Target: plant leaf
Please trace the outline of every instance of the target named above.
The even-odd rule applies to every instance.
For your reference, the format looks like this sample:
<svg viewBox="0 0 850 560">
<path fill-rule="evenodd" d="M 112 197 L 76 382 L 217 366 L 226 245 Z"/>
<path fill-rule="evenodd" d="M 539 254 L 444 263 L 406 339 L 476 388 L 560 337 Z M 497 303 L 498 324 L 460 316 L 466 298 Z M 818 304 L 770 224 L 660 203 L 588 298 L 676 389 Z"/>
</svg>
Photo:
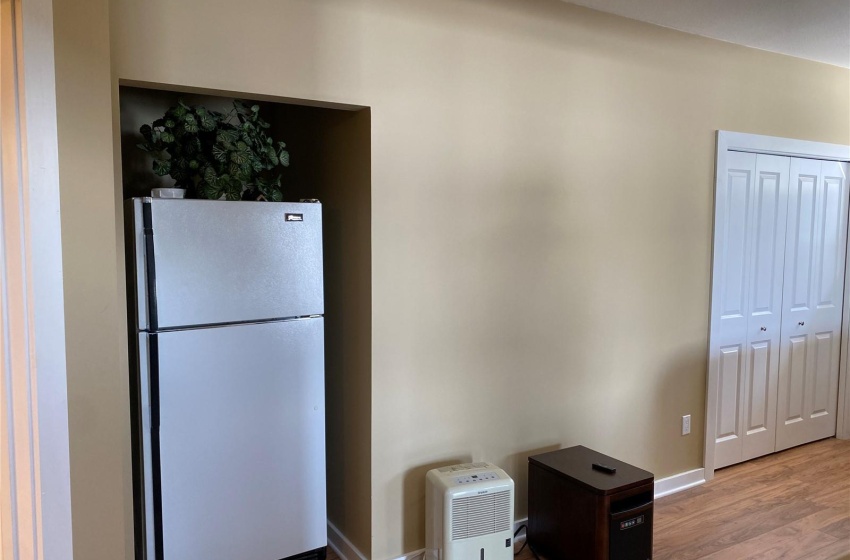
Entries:
<svg viewBox="0 0 850 560">
<path fill-rule="evenodd" d="M 229 144 L 235 142 L 238 138 L 238 133 L 233 129 L 225 129 L 218 132 L 216 137 L 218 142 Z"/>
<path fill-rule="evenodd" d="M 237 150 L 230 153 L 230 159 L 233 163 L 238 164 L 242 164 L 247 161 L 247 157 L 244 150 Z"/>
<path fill-rule="evenodd" d="M 187 114 L 184 120 L 184 128 L 187 132 L 192 133 L 197 133 L 198 129 L 198 125 L 196 119 L 192 114 Z"/>
<path fill-rule="evenodd" d="M 225 162 L 228 158 L 228 151 L 222 146 L 217 144 L 212 147 L 212 154 L 215 159 L 220 162 Z"/>
<path fill-rule="evenodd" d="M 205 169 L 204 174 L 204 180 L 212 186 L 216 186 L 218 182 L 218 178 L 214 169 L 210 166 Z"/>
<path fill-rule="evenodd" d="M 163 176 L 169 173 L 171 168 L 171 162 L 168 160 L 153 160 L 153 172 L 159 176 Z"/>
<path fill-rule="evenodd" d="M 206 198 L 214 200 L 218 199 L 221 195 L 221 191 L 213 185 L 206 183 L 208 184 L 204 184 L 203 188 L 201 189 L 203 194 Z"/>
<path fill-rule="evenodd" d="M 212 131 L 215 127 L 216 122 L 215 119 L 207 114 L 200 115 L 200 127 L 207 131 Z"/>
</svg>

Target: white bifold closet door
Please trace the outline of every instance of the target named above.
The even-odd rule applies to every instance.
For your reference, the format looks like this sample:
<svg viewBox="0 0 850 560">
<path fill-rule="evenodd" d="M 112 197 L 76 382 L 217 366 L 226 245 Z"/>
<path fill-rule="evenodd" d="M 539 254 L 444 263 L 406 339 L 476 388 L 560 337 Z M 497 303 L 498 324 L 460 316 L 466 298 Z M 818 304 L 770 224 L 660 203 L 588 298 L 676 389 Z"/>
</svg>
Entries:
<svg viewBox="0 0 850 560">
<path fill-rule="evenodd" d="M 843 163 L 728 151 L 726 176 L 718 184 L 716 211 L 711 348 L 710 364 L 718 381 L 715 435 L 715 469 L 835 434 L 848 209 L 848 165 Z"/>
<path fill-rule="evenodd" d="M 728 152 L 725 188 L 718 192 L 714 272 L 715 294 L 720 300 L 714 311 L 710 367 L 716 368 L 718 383 L 715 466 L 719 468 L 773 451 L 775 440 L 776 401 L 779 355 L 789 164 L 788 157 Z"/>
<path fill-rule="evenodd" d="M 788 211 L 778 395 L 778 422 L 776 436 L 776 451 L 835 435 L 847 231 L 848 199 L 847 163 L 792 158 L 791 164 Z"/>
</svg>

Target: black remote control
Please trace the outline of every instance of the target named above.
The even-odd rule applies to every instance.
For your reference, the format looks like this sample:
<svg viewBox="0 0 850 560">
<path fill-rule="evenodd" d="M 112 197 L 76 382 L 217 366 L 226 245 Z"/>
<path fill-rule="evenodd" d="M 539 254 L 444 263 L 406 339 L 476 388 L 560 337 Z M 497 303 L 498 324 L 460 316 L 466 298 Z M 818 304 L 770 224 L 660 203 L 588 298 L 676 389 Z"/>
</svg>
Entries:
<svg viewBox="0 0 850 560">
<path fill-rule="evenodd" d="M 592 466 L 593 469 L 609 474 L 615 474 L 617 468 L 597 463 L 593 463 Z"/>
</svg>

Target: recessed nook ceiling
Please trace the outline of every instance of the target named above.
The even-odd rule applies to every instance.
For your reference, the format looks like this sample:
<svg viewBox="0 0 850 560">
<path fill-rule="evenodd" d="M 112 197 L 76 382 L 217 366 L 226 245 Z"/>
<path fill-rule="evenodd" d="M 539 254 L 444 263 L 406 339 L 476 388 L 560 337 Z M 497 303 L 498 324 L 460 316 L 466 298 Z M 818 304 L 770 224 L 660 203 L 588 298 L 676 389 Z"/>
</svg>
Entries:
<svg viewBox="0 0 850 560">
<path fill-rule="evenodd" d="M 846 0 L 570 0 L 570 2 L 597 10 L 733 43 L 844 67 L 850 69 L 850 1 Z"/>
</svg>

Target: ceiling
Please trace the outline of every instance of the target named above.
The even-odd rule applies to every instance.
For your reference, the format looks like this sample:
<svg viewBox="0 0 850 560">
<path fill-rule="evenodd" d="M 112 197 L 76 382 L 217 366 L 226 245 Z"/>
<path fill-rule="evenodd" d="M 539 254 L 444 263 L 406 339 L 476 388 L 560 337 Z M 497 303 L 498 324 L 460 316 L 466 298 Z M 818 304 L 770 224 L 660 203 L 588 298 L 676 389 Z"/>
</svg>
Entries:
<svg viewBox="0 0 850 560">
<path fill-rule="evenodd" d="M 572 3 L 598 10 L 703 36 L 765 50 L 850 68 L 850 0 L 567 0 Z"/>
</svg>

